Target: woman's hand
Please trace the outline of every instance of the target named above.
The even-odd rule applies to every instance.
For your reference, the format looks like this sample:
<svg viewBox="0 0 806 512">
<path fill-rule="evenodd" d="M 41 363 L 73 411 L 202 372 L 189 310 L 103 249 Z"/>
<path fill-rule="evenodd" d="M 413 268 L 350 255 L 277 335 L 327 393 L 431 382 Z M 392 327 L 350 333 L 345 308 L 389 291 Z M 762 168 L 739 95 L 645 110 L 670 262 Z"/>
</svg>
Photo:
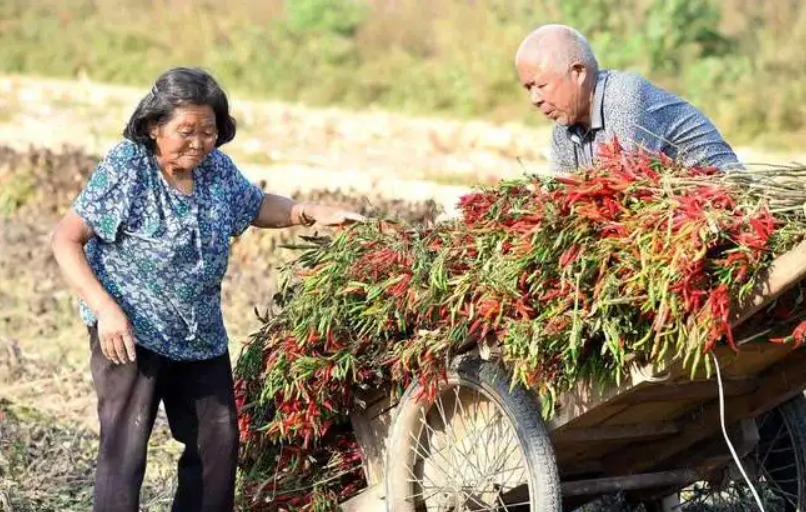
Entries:
<svg viewBox="0 0 806 512">
<path fill-rule="evenodd" d="M 135 361 L 136 357 L 133 330 L 128 318 L 118 304 L 112 302 L 102 308 L 98 313 L 98 336 L 103 354 L 112 362 L 116 364 L 124 364 Z"/>
<path fill-rule="evenodd" d="M 300 213 L 300 220 L 303 225 L 311 225 L 315 223 L 325 226 L 341 226 L 358 222 L 362 222 L 368 220 L 363 215 L 339 208 L 311 203 L 303 203 Z"/>
</svg>

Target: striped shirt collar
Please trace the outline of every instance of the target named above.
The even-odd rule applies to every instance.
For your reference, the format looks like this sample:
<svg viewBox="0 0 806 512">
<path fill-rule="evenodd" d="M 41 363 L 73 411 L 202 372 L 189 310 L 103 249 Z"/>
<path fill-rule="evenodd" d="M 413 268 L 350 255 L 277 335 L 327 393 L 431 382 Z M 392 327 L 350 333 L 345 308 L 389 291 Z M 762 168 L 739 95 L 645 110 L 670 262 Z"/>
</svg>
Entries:
<svg viewBox="0 0 806 512">
<path fill-rule="evenodd" d="M 568 138 L 577 144 L 581 144 L 586 137 L 593 132 L 600 130 L 604 128 L 604 99 L 606 84 L 610 72 L 604 71 L 598 71 L 591 108 L 591 122 L 590 129 L 578 124 L 568 127 Z"/>
</svg>

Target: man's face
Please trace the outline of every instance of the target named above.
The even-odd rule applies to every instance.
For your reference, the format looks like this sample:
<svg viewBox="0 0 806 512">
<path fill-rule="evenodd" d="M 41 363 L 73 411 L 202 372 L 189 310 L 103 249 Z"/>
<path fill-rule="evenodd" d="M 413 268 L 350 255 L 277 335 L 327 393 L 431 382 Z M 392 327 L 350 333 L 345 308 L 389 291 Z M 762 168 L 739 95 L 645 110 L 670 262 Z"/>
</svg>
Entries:
<svg viewBox="0 0 806 512">
<path fill-rule="evenodd" d="M 553 66 L 540 59 L 532 58 L 522 58 L 516 64 L 520 82 L 527 91 L 533 105 L 552 121 L 561 125 L 569 126 L 582 122 L 587 122 L 589 118 L 590 96 L 585 87 L 587 71 L 583 65 L 572 66 L 566 69 L 558 66 Z"/>
</svg>

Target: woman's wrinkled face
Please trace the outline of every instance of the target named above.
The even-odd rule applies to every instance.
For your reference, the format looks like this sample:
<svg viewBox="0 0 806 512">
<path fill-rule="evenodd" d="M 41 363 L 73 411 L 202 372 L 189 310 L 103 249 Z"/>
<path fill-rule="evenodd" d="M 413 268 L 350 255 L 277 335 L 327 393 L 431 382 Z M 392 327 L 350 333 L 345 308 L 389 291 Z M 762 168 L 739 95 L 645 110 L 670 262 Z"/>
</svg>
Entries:
<svg viewBox="0 0 806 512">
<path fill-rule="evenodd" d="M 191 170 L 201 163 L 215 147 L 218 135 L 215 114 L 211 107 L 191 105 L 175 108 L 171 118 L 166 123 L 152 128 L 149 134 L 156 144 L 156 155 L 163 166 L 169 166 L 176 170 Z"/>
</svg>

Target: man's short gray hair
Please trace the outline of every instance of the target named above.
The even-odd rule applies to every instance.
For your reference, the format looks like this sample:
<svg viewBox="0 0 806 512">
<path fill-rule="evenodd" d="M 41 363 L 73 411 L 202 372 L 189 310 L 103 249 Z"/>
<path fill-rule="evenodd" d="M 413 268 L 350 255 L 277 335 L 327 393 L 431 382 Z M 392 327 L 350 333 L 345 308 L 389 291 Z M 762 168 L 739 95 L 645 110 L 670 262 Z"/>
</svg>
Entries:
<svg viewBox="0 0 806 512">
<path fill-rule="evenodd" d="M 569 66 L 578 62 L 583 64 L 589 69 L 598 71 L 598 61 L 587 39 L 579 32 L 571 27 L 557 24 L 552 24 L 539 27 L 527 36 L 521 44 L 516 55 L 516 63 L 525 51 L 532 51 L 548 64 L 559 66 Z"/>
</svg>

